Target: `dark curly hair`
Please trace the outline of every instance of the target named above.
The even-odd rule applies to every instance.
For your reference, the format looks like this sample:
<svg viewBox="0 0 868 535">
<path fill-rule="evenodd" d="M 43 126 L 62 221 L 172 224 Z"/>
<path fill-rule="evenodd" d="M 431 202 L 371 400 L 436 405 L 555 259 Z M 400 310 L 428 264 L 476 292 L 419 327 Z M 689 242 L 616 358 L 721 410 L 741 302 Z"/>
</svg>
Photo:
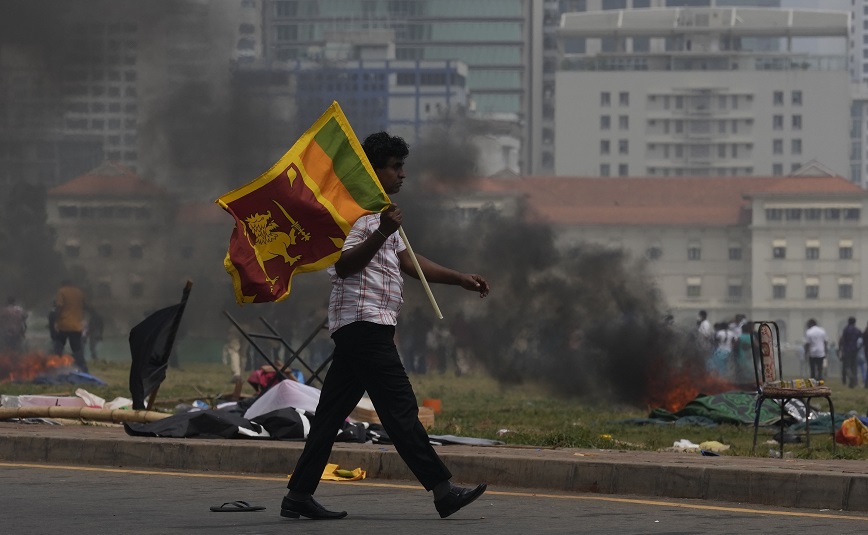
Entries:
<svg viewBox="0 0 868 535">
<path fill-rule="evenodd" d="M 374 169 L 380 169 L 386 166 L 390 157 L 395 157 L 403 160 L 409 155 L 409 146 L 404 139 L 398 136 L 391 136 L 386 132 L 379 132 L 369 135 L 362 144 L 362 147 Z"/>
</svg>

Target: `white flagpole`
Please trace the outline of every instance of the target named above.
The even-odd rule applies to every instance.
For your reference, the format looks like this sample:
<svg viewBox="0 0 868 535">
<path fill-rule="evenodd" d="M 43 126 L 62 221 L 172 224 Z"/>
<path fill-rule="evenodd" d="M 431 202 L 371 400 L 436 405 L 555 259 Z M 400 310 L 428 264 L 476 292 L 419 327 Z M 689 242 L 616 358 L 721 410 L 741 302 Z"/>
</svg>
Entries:
<svg viewBox="0 0 868 535">
<path fill-rule="evenodd" d="M 442 320 L 443 316 L 437 304 L 432 292 L 409 242 L 404 231 L 403 227 L 399 227 L 399 234 L 405 245 L 415 267 L 420 280 L 438 318 Z"/>
</svg>

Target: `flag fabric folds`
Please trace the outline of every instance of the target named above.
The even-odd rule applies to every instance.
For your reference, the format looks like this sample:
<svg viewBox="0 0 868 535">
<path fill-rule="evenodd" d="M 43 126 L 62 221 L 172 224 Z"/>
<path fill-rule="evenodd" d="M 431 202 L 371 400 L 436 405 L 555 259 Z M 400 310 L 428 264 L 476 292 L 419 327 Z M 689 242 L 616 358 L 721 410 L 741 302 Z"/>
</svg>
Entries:
<svg viewBox="0 0 868 535">
<path fill-rule="evenodd" d="M 130 330 L 129 340 L 132 363 L 130 371 L 129 384 L 134 410 L 145 410 L 147 398 L 156 392 L 165 378 L 169 360 L 176 336 L 186 305 L 192 285 L 188 280 L 183 292 L 181 302 L 164 308 L 152 313 Z"/>
<path fill-rule="evenodd" d="M 216 202 L 234 217 L 236 222 L 223 265 L 232 278 L 236 300 L 239 304 L 281 301 L 289 295 L 294 274 L 321 270 L 337 261 L 345 239 L 354 222 L 361 216 L 386 210 L 390 202 L 350 125 L 336 101 L 298 140 L 283 157 L 266 172 L 251 182 L 218 198 Z"/>
</svg>

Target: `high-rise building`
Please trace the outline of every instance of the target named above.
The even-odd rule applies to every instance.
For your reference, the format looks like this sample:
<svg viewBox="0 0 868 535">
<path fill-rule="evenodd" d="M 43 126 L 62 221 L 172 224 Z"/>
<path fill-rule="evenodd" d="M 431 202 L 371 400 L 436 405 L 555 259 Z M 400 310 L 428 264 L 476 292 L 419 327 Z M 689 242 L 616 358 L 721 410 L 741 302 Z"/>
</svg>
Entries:
<svg viewBox="0 0 868 535">
<path fill-rule="evenodd" d="M 533 164 L 530 172 L 537 175 L 545 175 L 554 173 L 555 125 L 555 74 L 560 69 L 560 51 L 570 54 L 583 54 L 613 52 L 615 48 L 616 39 L 612 36 L 595 37 L 571 36 L 561 39 L 561 50 L 559 50 L 557 34 L 562 14 L 617 10 L 640 10 L 660 8 L 737 7 L 780 7 L 782 0 L 534 0 L 534 10 L 539 9 L 542 14 L 531 17 L 530 22 L 535 33 L 541 33 L 540 45 L 534 48 L 541 57 L 534 58 L 540 72 L 533 72 L 534 87 L 531 92 L 534 100 L 531 104 L 534 116 L 530 133 L 530 160 Z M 649 52 L 664 47 L 665 40 L 642 36 L 636 36 L 630 39 L 630 50 L 635 53 Z M 764 37 L 742 37 L 744 47 L 756 50 L 777 50 L 780 46 L 779 39 Z"/>
<path fill-rule="evenodd" d="M 539 0 L 405 0 L 399 1 L 369 0 L 265 0 L 262 32 L 264 57 L 269 64 L 317 59 L 324 55 L 328 33 L 366 30 L 390 30 L 394 32 L 395 58 L 400 61 L 458 61 L 467 65 L 466 85 L 471 99 L 467 107 L 478 117 L 514 124 L 523 142 L 523 168 L 529 169 L 530 148 L 526 141 L 532 128 L 531 93 L 535 85 L 531 72 L 535 58 L 532 31 L 532 8 Z"/>
<path fill-rule="evenodd" d="M 560 35 L 564 53 L 556 81 L 555 173 L 559 175 L 611 176 L 788 175 L 808 162 L 816 161 L 844 177 L 849 172 L 849 112 L 850 90 L 845 56 L 796 53 L 790 47 L 795 37 L 848 37 L 847 13 L 753 8 L 699 8 L 683 9 L 626 10 L 564 14 Z M 596 40 L 601 49 L 571 51 L 569 43 L 575 39 Z M 749 49 L 747 43 L 766 43 L 769 39 L 783 40 L 783 50 Z"/>
<path fill-rule="evenodd" d="M 333 101 L 338 101 L 357 134 L 362 137 L 370 133 L 384 130 L 403 137 L 412 144 L 419 143 L 425 127 L 466 115 L 468 101 L 466 83 L 468 71 L 466 64 L 453 60 L 396 60 L 395 54 L 394 32 L 389 30 L 368 30 L 327 35 L 324 45 L 318 54 L 309 58 L 275 62 L 255 61 L 239 63 L 235 72 L 237 80 L 248 79 L 246 86 L 271 86 L 275 92 L 282 86 L 282 95 L 274 94 L 285 109 L 291 109 L 295 124 L 285 132 L 291 136 L 301 135 Z"/>
<path fill-rule="evenodd" d="M 0 38 L 0 140 L 1 180 L 35 180 L 51 186 L 96 166 L 103 159 L 118 162 L 166 181 L 164 148 L 172 139 L 185 138 L 184 119 L 168 104 L 182 88 L 197 84 L 210 88 L 211 92 L 197 91 L 197 99 L 220 101 L 211 94 L 229 88 L 229 64 L 239 36 L 244 2 L 222 3 L 192 1 L 152 4 L 121 0 L 111 2 L 94 0 L 74 3 L 60 13 L 47 2 L 5 7 L 0 16 L 22 17 L 22 30 L 17 35 Z M 73 152 L 85 154 L 81 163 L 68 155 Z M 46 35 L 40 35 L 39 23 L 44 23 Z"/>
</svg>

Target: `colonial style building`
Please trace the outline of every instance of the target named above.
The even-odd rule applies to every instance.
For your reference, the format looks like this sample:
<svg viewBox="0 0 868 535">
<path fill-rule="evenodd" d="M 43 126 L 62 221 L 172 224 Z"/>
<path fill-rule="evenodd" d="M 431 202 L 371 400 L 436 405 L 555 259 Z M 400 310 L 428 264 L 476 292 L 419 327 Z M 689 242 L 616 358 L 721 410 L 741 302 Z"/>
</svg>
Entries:
<svg viewBox="0 0 868 535">
<path fill-rule="evenodd" d="M 509 179 L 481 179 L 448 202 L 460 217 L 470 219 L 482 209 L 493 208 L 506 215 L 521 213 L 532 220 L 552 226 L 560 250 L 588 242 L 628 250 L 634 257 L 645 258 L 666 302 L 662 304 L 684 324 L 692 322 L 698 310 L 705 309 L 712 320 L 723 321 L 741 312 L 750 318 L 775 320 L 782 327 L 784 340 L 799 341 L 806 320 L 813 317 L 831 333 L 839 331 L 850 314 L 866 321 L 868 254 L 868 193 L 845 178 L 824 173 L 815 165 L 801 171 L 805 176 L 769 177 L 532 177 Z M 186 279 L 195 281 L 188 313 L 191 329 L 225 326 L 219 311 L 235 302 L 222 263 L 234 221 L 211 202 L 178 204 L 165 192 L 120 165 L 108 163 L 49 191 L 48 222 L 57 230 L 57 243 L 66 263 L 88 286 L 94 305 L 105 312 L 115 333 L 125 333 L 149 311 L 176 302 Z"/>
<path fill-rule="evenodd" d="M 831 333 L 841 330 L 850 314 L 865 320 L 868 303 L 863 276 L 868 266 L 867 192 L 843 177 L 825 176 L 751 177 L 646 177 L 638 178 L 532 177 L 510 180 L 487 179 L 479 182 L 476 191 L 454 200 L 453 208 L 466 218 L 487 206 L 508 214 L 524 201 L 528 218 L 552 225 L 561 250 L 587 242 L 628 250 L 635 257 L 645 257 L 669 308 L 680 323 L 691 323 L 699 310 L 706 309 L 713 321 L 723 321 L 740 312 L 753 319 L 775 320 L 782 327 L 784 340 L 800 340 L 806 320 L 813 317 Z"/>
<path fill-rule="evenodd" d="M 225 282 L 226 276 L 222 269 L 222 260 L 233 220 L 212 203 L 197 205 L 179 205 L 167 192 L 118 163 L 104 163 L 100 167 L 49 190 L 47 212 L 49 225 L 55 228 L 57 235 L 56 244 L 75 282 L 83 286 L 92 304 L 106 319 L 106 336 L 124 335 L 150 312 L 177 302 L 187 278 L 194 281 L 194 293 L 188 306 L 195 311 L 199 303 L 210 304 L 215 318 L 224 302 L 220 290 L 231 300 L 231 289 L 228 284 L 220 286 L 215 281 Z"/>
</svg>

